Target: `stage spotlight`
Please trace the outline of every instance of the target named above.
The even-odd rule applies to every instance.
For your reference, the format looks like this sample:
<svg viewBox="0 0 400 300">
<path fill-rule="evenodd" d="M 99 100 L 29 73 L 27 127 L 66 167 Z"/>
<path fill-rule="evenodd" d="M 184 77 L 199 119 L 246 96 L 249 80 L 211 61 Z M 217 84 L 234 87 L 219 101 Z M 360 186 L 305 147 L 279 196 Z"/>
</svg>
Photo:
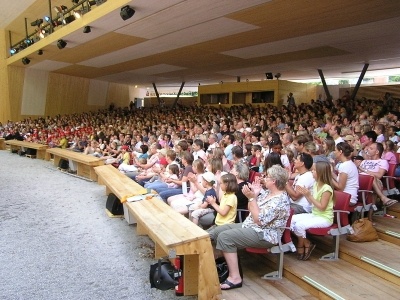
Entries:
<svg viewBox="0 0 400 300">
<path fill-rule="evenodd" d="M 135 14 L 135 10 L 131 8 L 131 7 L 127 5 L 127 6 L 122 7 L 120 13 L 121 18 L 125 21 L 126 20 L 130 18 Z"/>
<path fill-rule="evenodd" d="M 39 49 L 41 50 L 38 50 L 38 55 L 43 55 L 43 50 Z"/>
<path fill-rule="evenodd" d="M 70 23 L 74 21 L 75 20 L 75 16 L 74 15 L 70 15 L 66 17 L 65 17 L 63 21 L 63 25 L 64 23 L 65 25 Z"/>
<path fill-rule="evenodd" d="M 35 21 L 31 22 L 31 26 L 39 26 L 43 23 L 43 19 L 38 19 Z"/>
<path fill-rule="evenodd" d="M 90 33 L 91 31 L 91 27 L 89 26 L 85 26 L 83 30 L 83 33 Z"/>
<path fill-rule="evenodd" d="M 19 49 L 22 50 L 26 49 L 28 46 L 28 44 L 27 46 L 25 42 L 23 42 L 19 45 Z"/>
<path fill-rule="evenodd" d="M 279 79 L 281 77 L 281 73 L 276 73 L 274 77 L 277 79 Z"/>
<path fill-rule="evenodd" d="M 74 13 L 73 14 L 76 19 L 77 19 L 81 18 L 83 14 L 82 15 L 81 11 L 77 10 L 72 12 Z"/>
<path fill-rule="evenodd" d="M 32 39 L 27 38 L 26 40 L 25 38 L 25 44 L 28 46 L 32 45 L 33 43 L 34 45 L 34 40 Z"/>
<path fill-rule="evenodd" d="M 63 40 L 61 38 L 59 41 L 58 39 L 57 46 L 60 50 L 61 49 L 65 48 L 65 47 L 67 44 L 68 43 Z"/>
<path fill-rule="evenodd" d="M 19 49 L 14 47 L 15 48 L 11 48 L 10 50 L 10 54 L 13 55 L 19 52 Z"/>
<path fill-rule="evenodd" d="M 26 57 L 25 56 L 22 60 L 22 62 L 24 65 L 28 65 L 30 63 L 30 59 Z"/>
<path fill-rule="evenodd" d="M 94 1 L 90 1 L 87 3 L 91 6 L 96 5 L 96 1 L 92 0 Z"/>
<path fill-rule="evenodd" d="M 75 4 L 78 4 L 80 0 L 73 0 L 71 1 Z"/>
<path fill-rule="evenodd" d="M 273 73 L 265 73 L 266 77 L 266 79 L 273 79 Z"/>
<path fill-rule="evenodd" d="M 45 29 L 40 29 L 39 33 L 39 37 L 42 39 L 46 37 L 48 35 L 49 31 Z"/>
<path fill-rule="evenodd" d="M 63 24 L 62 21 L 58 20 L 54 20 L 56 21 L 53 21 L 53 27 L 55 27 L 59 26 Z"/>
</svg>

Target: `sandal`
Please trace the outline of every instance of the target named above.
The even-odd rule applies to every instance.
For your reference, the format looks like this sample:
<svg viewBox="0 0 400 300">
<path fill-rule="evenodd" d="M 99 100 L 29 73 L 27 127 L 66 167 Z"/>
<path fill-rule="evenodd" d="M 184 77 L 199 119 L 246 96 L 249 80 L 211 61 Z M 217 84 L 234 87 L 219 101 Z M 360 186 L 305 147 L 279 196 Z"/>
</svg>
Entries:
<svg viewBox="0 0 400 300">
<path fill-rule="evenodd" d="M 303 260 L 305 253 L 304 254 L 305 250 L 305 247 L 301 247 L 303 248 L 298 248 L 297 251 L 297 259 L 299 260 Z M 304 252 L 299 252 L 299 249 L 302 249 L 303 251 Z"/>
<path fill-rule="evenodd" d="M 312 243 L 309 243 L 311 244 L 307 247 L 304 248 L 307 250 L 304 255 L 303 259 L 304 261 L 308 260 L 308 259 L 310 256 L 313 250 L 315 249 L 316 245 Z"/>
<path fill-rule="evenodd" d="M 220 284 L 220 285 L 224 285 L 224 284 L 228 286 L 228 288 L 225 288 L 221 287 L 221 290 L 228 290 L 237 288 L 241 288 L 242 286 L 242 282 L 241 282 L 237 284 L 235 284 L 229 281 L 230 280 L 225 280 L 225 281 Z"/>
<path fill-rule="evenodd" d="M 389 201 L 388 201 L 385 203 L 383 203 L 384 206 L 389 207 L 397 203 L 398 203 L 398 201 L 394 199 L 390 199 L 389 197 Z"/>
</svg>

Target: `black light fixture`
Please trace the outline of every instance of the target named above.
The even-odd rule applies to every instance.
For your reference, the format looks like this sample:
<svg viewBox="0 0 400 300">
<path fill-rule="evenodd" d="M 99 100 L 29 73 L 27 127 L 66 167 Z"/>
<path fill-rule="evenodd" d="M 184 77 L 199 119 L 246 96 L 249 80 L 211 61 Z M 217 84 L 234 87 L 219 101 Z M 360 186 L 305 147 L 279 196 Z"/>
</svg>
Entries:
<svg viewBox="0 0 400 300">
<path fill-rule="evenodd" d="M 96 1 L 92 0 L 87 3 L 91 6 L 96 5 Z"/>
<path fill-rule="evenodd" d="M 28 65 L 30 63 L 30 59 L 26 57 L 24 57 L 23 59 L 22 57 L 22 62 L 24 65 Z"/>
<path fill-rule="evenodd" d="M 31 21 L 31 26 L 35 26 L 33 27 L 38 26 L 39 26 L 43 23 L 43 19 L 38 19 L 36 20 L 32 22 Z"/>
<path fill-rule="evenodd" d="M 281 76 L 281 73 L 276 73 L 274 77 L 275 77 L 278 81 Z"/>
<path fill-rule="evenodd" d="M 64 25 L 65 23 L 65 25 L 70 23 L 74 21 L 76 19 L 74 15 L 73 16 L 72 14 L 64 18 L 63 23 Z"/>
<path fill-rule="evenodd" d="M 57 41 L 57 47 L 60 49 L 66 48 L 65 47 L 67 44 L 68 43 L 61 39 Z"/>
<path fill-rule="evenodd" d="M 91 31 L 91 27 L 89 26 L 85 26 L 83 29 L 83 33 L 90 33 Z"/>
<path fill-rule="evenodd" d="M 72 3 L 77 4 L 78 4 L 80 0 L 72 0 Z"/>
<path fill-rule="evenodd" d="M 43 50 L 41 49 L 39 50 L 38 51 L 38 55 L 43 55 Z"/>
<path fill-rule="evenodd" d="M 130 18 L 135 14 L 135 10 L 131 8 L 131 7 L 127 5 L 127 6 L 122 7 L 120 13 L 121 18 L 125 21 L 126 20 Z"/>
<path fill-rule="evenodd" d="M 270 80 L 273 79 L 273 73 L 272 73 L 268 72 L 270 73 L 265 73 L 266 77 L 266 79 Z"/>
</svg>

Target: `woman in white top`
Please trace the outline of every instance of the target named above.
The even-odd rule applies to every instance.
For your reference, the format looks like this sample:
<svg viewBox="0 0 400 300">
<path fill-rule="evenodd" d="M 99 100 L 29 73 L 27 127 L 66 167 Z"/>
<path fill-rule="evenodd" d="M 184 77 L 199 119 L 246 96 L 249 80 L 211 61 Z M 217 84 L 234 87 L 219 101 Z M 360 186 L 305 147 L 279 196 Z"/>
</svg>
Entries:
<svg viewBox="0 0 400 300">
<path fill-rule="evenodd" d="M 333 175 L 333 185 L 334 189 L 345 192 L 351 195 L 350 206 L 356 205 L 357 200 L 359 185 L 359 175 L 357 167 L 351 159 L 354 150 L 352 146 L 345 142 L 341 142 L 336 145 L 335 153 L 335 158 L 339 161 L 338 168 L 338 173 L 337 177 Z"/>
</svg>

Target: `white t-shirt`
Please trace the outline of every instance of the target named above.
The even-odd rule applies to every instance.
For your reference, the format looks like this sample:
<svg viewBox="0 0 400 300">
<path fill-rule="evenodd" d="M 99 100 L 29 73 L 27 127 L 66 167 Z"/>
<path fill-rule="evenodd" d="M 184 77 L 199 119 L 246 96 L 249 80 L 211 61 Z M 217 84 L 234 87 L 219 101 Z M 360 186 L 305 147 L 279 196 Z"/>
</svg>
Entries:
<svg viewBox="0 0 400 300">
<path fill-rule="evenodd" d="M 335 145 L 336 145 L 341 142 L 344 142 L 344 139 L 342 137 L 338 137 L 335 141 L 334 139 Z"/>
<path fill-rule="evenodd" d="M 363 160 L 360 165 L 361 168 L 371 172 L 379 172 L 379 169 L 383 169 L 387 171 L 389 167 L 388 161 L 384 159 L 380 159 L 376 160 Z"/>
<path fill-rule="evenodd" d="M 340 164 L 338 168 L 338 173 L 337 180 L 339 180 L 340 173 L 344 173 L 347 174 L 347 179 L 345 187 L 343 191 L 351 195 L 351 197 L 350 202 L 354 204 L 357 203 L 359 184 L 359 176 L 357 166 L 350 160 L 351 161 L 346 161 Z"/>
<path fill-rule="evenodd" d="M 315 180 L 313 176 L 311 171 L 307 171 L 307 172 L 297 175 L 294 180 L 293 187 L 295 189 L 297 185 L 301 186 L 306 188 L 312 193 Z M 305 196 L 301 196 L 298 200 L 294 201 L 291 199 L 291 203 L 294 203 L 300 205 L 309 213 L 311 213 L 312 207 L 312 206 L 307 200 Z"/>
</svg>

